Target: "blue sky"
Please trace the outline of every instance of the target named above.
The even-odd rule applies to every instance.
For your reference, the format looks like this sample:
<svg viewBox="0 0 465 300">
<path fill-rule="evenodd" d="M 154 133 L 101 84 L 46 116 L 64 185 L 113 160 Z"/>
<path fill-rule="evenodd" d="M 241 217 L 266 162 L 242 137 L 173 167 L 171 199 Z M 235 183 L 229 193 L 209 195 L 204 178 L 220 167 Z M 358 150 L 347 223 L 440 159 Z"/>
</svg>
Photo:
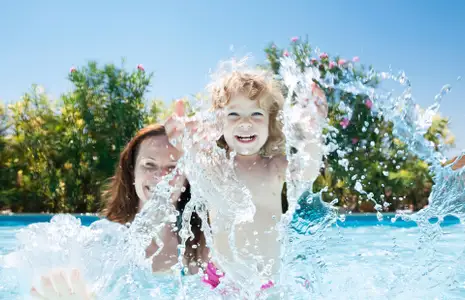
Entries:
<svg viewBox="0 0 465 300">
<path fill-rule="evenodd" d="M 48 93 L 57 96 L 71 89 L 66 78 L 69 67 L 84 65 L 89 59 L 103 63 L 112 62 L 118 64 L 124 56 L 128 69 L 142 63 L 147 71 L 156 73 L 150 95 L 167 100 L 202 91 L 208 80 L 208 70 L 216 66 L 218 62 L 231 56 L 230 46 L 234 45 L 238 55 L 252 53 L 258 62 L 264 61 L 263 48 L 272 40 L 280 46 L 287 45 L 291 36 L 308 36 L 311 43 L 326 52 L 346 57 L 359 56 L 362 63 L 373 64 L 377 70 L 387 70 L 391 64 L 394 70 L 404 70 L 411 80 L 416 101 L 423 107 L 428 106 L 444 84 L 453 84 L 453 89 L 442 105 L 441 114 L 450 118 L 452 130 L 456 137 L 458 149 L 465 149 L 465 136 L 462 131 L 465 126 L 465 110 L 461 104 L 465 101 L 465 1 L 403 1 L 399 0 L 315 1 L 257 1 L 131 1 L 62 1 L 57 0 L 31 1 L 18 0 L 1 3 L 0 15 L 0 101 L 7 103 L 14 102 L 35 83 L 43 85 Z M 457 81 L 458 76 L 464 77 L 461 81 Z"/>
</svg>

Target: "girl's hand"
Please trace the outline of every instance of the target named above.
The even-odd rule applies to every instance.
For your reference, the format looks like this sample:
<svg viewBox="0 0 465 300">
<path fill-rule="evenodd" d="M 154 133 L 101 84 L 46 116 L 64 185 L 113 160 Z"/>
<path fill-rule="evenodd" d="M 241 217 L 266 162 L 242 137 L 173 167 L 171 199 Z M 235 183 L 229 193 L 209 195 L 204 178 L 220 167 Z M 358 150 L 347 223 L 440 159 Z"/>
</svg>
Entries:
<svg viewBox="0 0 465 300">
<path fill-rule="evenodd" d="M 326 118 L 328 114 L 328 106 L 326 97 L 323 91 L 314 83 L 312 83 L 312 95 L 314 99 L 314 102 L 317 108 L 318 113 L 322 118 Z"/>
</svg>

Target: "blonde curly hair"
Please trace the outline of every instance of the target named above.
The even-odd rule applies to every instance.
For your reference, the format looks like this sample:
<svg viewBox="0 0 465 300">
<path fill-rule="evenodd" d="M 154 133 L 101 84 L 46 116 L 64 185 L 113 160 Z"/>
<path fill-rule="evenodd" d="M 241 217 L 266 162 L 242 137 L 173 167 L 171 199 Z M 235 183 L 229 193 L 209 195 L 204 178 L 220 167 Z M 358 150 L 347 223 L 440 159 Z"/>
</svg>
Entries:
<svg viewBox="0 0 465 300">
<path fill-rule="evenodd" d="M 213 109 L 222 109 L 228 104 L 232 97 L 239 94 L 245 96 L 253 101 L 257 101 L 260 108 L 266 110 L 269 114 L 269 137 L 259 153 L 263 156 L 270 156 L 284 154 L 285 138 L 282 130 L 283 124 L 279 117 L 279 115 L 283 107 L 284 99 L 279 82 L 274 79 L 271 74 L 265 71 L 257 72 L 252 72 L 234 71 L 220 79 L 216 85 L 212 85 L 210 89 L 212 98 L 212 103 Z M 227 149 L 228 147 L 223 135 L 218 142 L 219 146 Z"/>
</svg>

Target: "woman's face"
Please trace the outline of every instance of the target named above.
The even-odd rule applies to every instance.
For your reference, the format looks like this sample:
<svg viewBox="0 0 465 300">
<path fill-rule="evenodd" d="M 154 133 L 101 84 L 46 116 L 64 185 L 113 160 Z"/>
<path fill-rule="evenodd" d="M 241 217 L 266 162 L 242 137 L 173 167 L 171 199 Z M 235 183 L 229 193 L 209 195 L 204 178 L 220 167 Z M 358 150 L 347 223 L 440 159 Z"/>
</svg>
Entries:
<svg viewBox="0 0 465 300">
<path fill-rule="evenodd" d="M 139 199 L 139 209 L 143 206 L 146 201 L 150 199 L 152 189 L 161 181 L 162 177 L 173 171 L 180 156 L 180 152 L 175 147 L 169 143 L 168 137 L 164 135 L 146 138 L 141 144 L 140 143 L 136 159 L 134 174 L 134 181 L 136 193 Z M 173 186 L 177 185 L 181 187 L 185 180 L 182 176 L 178 175 L 169 183 Z"/>
</svg>

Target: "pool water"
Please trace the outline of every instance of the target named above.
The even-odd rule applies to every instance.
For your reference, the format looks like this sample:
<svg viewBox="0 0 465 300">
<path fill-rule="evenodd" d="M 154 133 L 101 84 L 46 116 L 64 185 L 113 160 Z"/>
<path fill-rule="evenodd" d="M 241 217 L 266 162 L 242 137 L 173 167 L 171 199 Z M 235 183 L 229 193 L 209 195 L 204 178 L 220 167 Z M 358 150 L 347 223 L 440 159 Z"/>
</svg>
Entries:
<svg viewBox="0 0 465 300">
<path fill-rule="evenodd" d="M 322 299 L 386 299 L 386 295 L 392 295 L 391 299 L 465 299 L 465 226 L 456 219 L 451 217 L 446 218 L 441 226 L 442 234 L 429 249 L 419 249 L 420 231 L 415 223 L 399 220 L 391 222 L 392 215 L 385 215 L 380 222 L 375 215 L 349 215 L 344 222 L 340 222 L 324 232 L 324 242 L 320 245 L 315 245 L 311 257 L 307 258 L 309 264 L 314 264 L 319 283 L 313 294 L 320 295 Z M 0 254 L 4 255 L 14 250 L 16 245 L 15 234 L 22 228 L 33 223 L 50 221 L 53 215 L 15 215 L 13 216 L 0 216 Z M 5 291 L 0 281 L 0 299 L 22 299 L 13 297 L 15 291 Z M 97 220 L 96 216 L 77 216 L 85 226 Z M 147 299 L 158 298 L 152 294 L 147 293 Z"/>
</svg>

